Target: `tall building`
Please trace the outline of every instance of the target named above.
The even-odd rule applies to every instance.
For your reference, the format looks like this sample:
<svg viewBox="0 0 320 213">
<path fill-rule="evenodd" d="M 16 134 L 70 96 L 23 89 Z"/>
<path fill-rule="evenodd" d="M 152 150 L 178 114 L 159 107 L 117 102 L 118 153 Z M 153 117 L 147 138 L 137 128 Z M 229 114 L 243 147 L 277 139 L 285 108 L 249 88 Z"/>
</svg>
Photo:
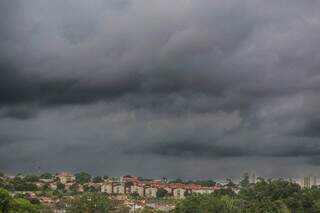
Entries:
<svg viewBox="0 0 320 213">
<path fill-rule="evenodd" d="M 306 176 L 301 179 L 301 187 L 306 188 L 311 188 L 312 186 L 316 186 L 317 184 L 317 177 L 309 175 L 310 176 Z"/>
<path fill-rule="evenodd" d="M 251 182 L 249 183 L 255 184 L 256 182 L 256 174 L 255 173 L 251 173 L 249 181 Z"/>
</svg>

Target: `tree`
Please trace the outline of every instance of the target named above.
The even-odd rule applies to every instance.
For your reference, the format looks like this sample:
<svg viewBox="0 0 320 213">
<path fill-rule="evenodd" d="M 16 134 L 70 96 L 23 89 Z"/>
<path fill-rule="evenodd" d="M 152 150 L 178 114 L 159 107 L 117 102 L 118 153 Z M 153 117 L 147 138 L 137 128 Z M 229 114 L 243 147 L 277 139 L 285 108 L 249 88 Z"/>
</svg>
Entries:
<svg viewBox="0 0 320 213">
<path fill-rule="evenodd" d="M 38 208 L 27 200 L 26 199 L 18 198 L 19 199 L 15 199 L 11 205 L 12 205 L 9 212 L 16 213 L 37 213 L 39 212 Z"/>
<path fill-rule="evenodd" d="M 187 190 L 185 190 L 184 195 L 186 197 L 190 196 L 192 193 L 191 191 Z"/>
<path fill-rule="evenodd" d="M 242 213 L 242 208 L 244 205 L 244 201 L 233 196 L 226 195 L 222 195 L 224 196 L 221 196 L 221 200 L 225 203 L 226 207 L 226 208 L 230 213 L 233 212 L 240 212 Z"/>
<path fill-rule="evenodd" d="M 41 205 L 41 201 L 37 198 L 36 198 L 31 197 L 26 200 L 29 200 L 31 204 L 40 205 Z"/>
<path fill-rule="evenodd" d="M 10 204 L 12 199 L 8 191 L 3 189 L 0 189 L 0 212 L 8 212 L 10 207 Z"/>
<path fill-rule="evenodd" d="M 65 189 L 65 185 L 63 184 L 59 181 L 58 183 L 57 181 L 57 189 L 60 190 L 64 190 Z"/>
<path fill-rule="evenodd" d="M 96 192 L 100 191 L 99 188 L 94 188 L 96 187 L 92 186 L 85 185 L 83 188 L 85 192 Z"/>
<path fill-rule="evenodd" d="M 29 200 L 22 198 L 21 199 L 18 195 L 18 198 L 14 198 L 11 196 L 10 195 L 8 191 L 3 189 L 0 189 L 0 212 L 3 213 L 38 213 L 39 211 L 39 209 L 37 205 L 33 205 Z"/>
<path fill-rule="evenodd" d="M 215 195 L 220 196 L 228 195 L 228 196 L 232 197 L 236 196 L 236 193 L 230 188 L 224 188 L 226 189 L 221 189 L 217 191 L 214 192 Z"/>
<path fill-rule="evenodd" d="M 134 192 L 130 194 L 131 199 L 136 200 L 140 199 L 140 196 L 138 192 Z"/>
<path fill-rule="evenodd" d="M 42 187 L 42 191 L 45 191 L 50 190 L 50 185 L 47 183 L 45 183 Z"/>
<path fill-rule="evenodd" d="M 39 199 L 35 197 L 31 197 L 30 194 L 26 193 L 27 194 L 18 193 L 14 195 L 14 199 L 22 198 L 23 199 L 30 201 L 30 203 L 37 205 L 40 205 L 41 203 Z"/>
<path fill-rule="evenodd" d="M 97 176 L 93 178 L 93 182 L 95 183 L 99 183 L 103 182 L 103 179 L 99 176 Z"/>
<path fill-rule="evenodd" d="M 135 211 L 138 213 L 154 213 L 154 211 L 150 208 L 146 207 L 140 210 Z"/>
<path fill-rule="evenodd" d="M 17 191 L 37 191 L 38 189 L 38 188 L 34 183 L 30 183 L 26 181 L 26 180 L 19 177 L 15 177 L 14 179 L 10 181 L 10 184 L 12 184 L 14 190 Z M 28 181 L 28 178 L 27 179 Z"/>
<path fill-rule="evenodd" d="M 164 189 L 160 188 L 158 189 L 156 194 L 157 198 L 162 198 L 169 195 L 168 191 Z"/>
<path fill-rule="evenodd" d="M 249 178 L 249 174 L 247 173 L 245 173 L 242 180 L 240 182 L 240 186 L 243 187 L 247 187 L 249 184 L 250 183 Z"/>
<path fill-rule="evenodd" d="M 50 173 L 42 173 L 44 174 L 40 175 L 40 178 L 43 179 L 52 179 L 53 177 L 54 176 Z"/>
<path fill-rule="evenodd" d="M 172 212 L 177 213 L 196 213 L 194 212 L 201 213 L 205 213 L 209 212 L 214 213 L 225 213 L 223 212 L 235 213 L 238 211 L 229 209 L 225 201 L 220 198 L 213 195 L 212 194 L 208 195 L 203 195 L 195 194 L 197 195 L 192 195 L 188 197 L 184 200 L 177 204 L 176 209 Z"/>
<path fill-rule="evenodd" d="M 34 175 L 28 175 L 26 176 L 25 176 L 23 180 L 27 182 L 37 182 L 39 179 L 40 178 Z"/>
<path fill-rule="evenodd" d="M 91 175 L 87 173 L 83 172 L 82 172 L 75 174 L 76 180 L 77 183 L 81 184 L 90 182 L 91 178 Z"/>
<path fill-rule="evenodd" d="M 75 183 L 71 185 L 69 189 L 74 192 L 77 192 L 79 189 L 79 185 L 76 183 Z"/>
<path fill-rule="evenodd" d="M 214 212 L 221 213 L 227 212 L 228 213 L 238 213 L 242 212 L 249 213 L 290 213 L 288 212 L 297 213 L 307 212 L 310 213 L 315 213 L 320 212 L 320 188 L 305 189 L 301 189 L 297 184 L 286 181 L 280 179 L 276 180 L 267 180 L 261 179 L 258 183 L 249 185 L 241 188 L 238 194 L 233 193 L 230 188 L 224 190 L 220 190 L 212 194 L 196 195 L 191 195 L 184 200 L 177 204 L 176 208 L 172 213 L 191 213 L 195 212 L 200 213 Z"/>
<path fill-rule="evenodd" d="M 100 194 L 94 193 L 89 193 L 79 196 L 75 196 L 74 199 L 69 200 L 67 203 L 68 204 L 66 210 L 67 213 L 95 213 L 102 213 L 109 212 L 113 207 L 113 206 L 110 200 L 106 197 Z"/>
<path fill-rule="evenodd" d="M 183 180 L 180 178 L 175 179 L 177 180 L 171 181 L 169 182 L 171 183 L 183 183 Z"/>
<path fill-rule="evenodd" d="M 237 188 L 237 186 L 231 179 L 227 179 L 228 184 L 227 182 L 226 187 L 231 188 Z"/>
</svg>

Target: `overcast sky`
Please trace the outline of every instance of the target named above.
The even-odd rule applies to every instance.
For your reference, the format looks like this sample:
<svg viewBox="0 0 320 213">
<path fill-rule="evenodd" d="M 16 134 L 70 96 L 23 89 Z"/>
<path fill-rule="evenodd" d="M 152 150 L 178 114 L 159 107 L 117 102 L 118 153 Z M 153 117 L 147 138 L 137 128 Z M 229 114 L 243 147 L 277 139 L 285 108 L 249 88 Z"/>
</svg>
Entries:
<svg viewBox="0 0 320 213">
<path fill-rule="evenodd" d="M 305 174 L 320 174 L 320 0 L 262 0 L 100 0 L 1 0 L 0 5 L 0 170 L 9 173 L 54 172 L 66 170 L 75 172 L 84 171 L 99 175 L 117 175 L 130 174 L 151 177 L 213 178 L 236 177 L 247 171 L 255 171 L 258 175 L 277 176 L 297 176 Z"/>
</svg>

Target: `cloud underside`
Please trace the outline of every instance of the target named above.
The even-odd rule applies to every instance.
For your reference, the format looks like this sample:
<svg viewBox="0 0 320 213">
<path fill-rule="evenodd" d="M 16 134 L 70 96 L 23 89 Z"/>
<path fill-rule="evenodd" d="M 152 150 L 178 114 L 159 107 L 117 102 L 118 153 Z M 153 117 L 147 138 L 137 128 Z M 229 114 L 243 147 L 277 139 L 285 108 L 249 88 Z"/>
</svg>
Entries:
<svg viewBox="0 0 320 213">
<path fill-rule="evenodd" d="M 220 171 L 233 175 L 240 170 L 253 168 L 273 174 L 297 170 L 290 163 L 309 168 L 319 164 L 320 143 L 320 55 L 318 46 L 320 29 L 319 3 L 315 1 L 303 1 L 293 0 L 257 2 L 252 0 L 243 2 L 235 1 L 160 1 L 99 0 L 94 2 L 76 1 L 15 1 L 3 0 L 0 4 L 0 169 L 12 171 L 33 171 L 40 167 L 57 170 L 66 168 L 76 170 L 86 169 L 99 173 L 105 169 L 120 173 L 135 168 L 141 173 L 152 175 L 163 173 L 193 177 L 192 172 L 213 175 Z M 204 170 L 210 164 L 216 164 L 211 173 Z M 238 165 L 238 169 L 223 169 L 224 162 L 231 167 Z M 158 173 L 152 171 L 153 164 L 159 167 Z M 116 158 L 117 169 L 111 162 Z M 143 162 L 147 163 L 145 168 L 140 167 Z M 193 162 L 198 165 L 189 169 Z"/>
</svg>

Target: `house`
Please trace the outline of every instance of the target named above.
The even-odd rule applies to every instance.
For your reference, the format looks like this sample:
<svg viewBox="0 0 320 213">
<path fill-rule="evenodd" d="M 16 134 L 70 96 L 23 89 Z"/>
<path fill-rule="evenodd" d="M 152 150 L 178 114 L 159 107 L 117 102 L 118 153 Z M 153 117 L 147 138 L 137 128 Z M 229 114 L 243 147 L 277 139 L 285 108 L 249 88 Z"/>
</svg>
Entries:
<svg viewBox="0 0 320 213">
<path fill-rule="evenodd" d="M 157 191 L 158 189 L 154 187 L 150 187 L 146 186 L 145 191 L 145 193 L 144 193 L 146 197 L 150 197 L 148 198 L 155 197 L 153 198 L 157 197 Z"/>
<path fill-rule="evenodd" d="M 139 194 L 140 197 L 143 197 L 145 195 L 144 186 L 140 184 L 136 184 L 132 185 L 130 189 L 131 193 L 135 193 L 135 192 Z"/>
<path fill-rule="evenodd" d="M 38 188 L 42 188 L 44 185 L 44 183 L 40 182 L 36 182 L 35 184 Z"/>
<path fill-rule="evenodd" d="M 185 193 L 188 191 L 183 187 L 177 187 L 179 188 L 174 188 L 173 190 L 173 194 L 174 198 L 181 199 L 185 198 Z"/>
<path fill-rule="evenodd" d="M 69 188 L 74 184 L 70 182 L 68 182 L 63 185 L 65 185 L 65 189 L 67 190 L 71 189 Z"/>
<path fill-rule="evenodd" d="M 115 194 L 120 195 L 127 194 L 128 189 L 124 183 L 110 182 L 105 182 L 105 183 L 97 185 L 98 184 L 94 185 L 95 189 L 97 186 L 101 188 L 101 192 L 103 192 L 109 194 Z"/>
<path fill-rule="evenodd" d="M 61 183 L 64 184 L 71 183 L 75 181 L 75 176 L 71 173 L 67 172 L 64 172 L 60 173 L 56 176 L 59 177 Z"/>
<path fill-rule="evenodd" d="M 49 185 L 50 189 L 55 190 L 57 190 L 57 184 L 55 183 L 50 183 Z"/>
<path fill-rule="evenodd" d="M 113 194 L 126 194 L 125 185 L 120 183 L 117 183 L 113 184 Z"/>
<path fill-rule="evenodd" d="M 169 194 L 173 194 L 173 189 L 170 187 L 166 185 L 162 187 L 159 188 L 162 188 L 168 192 Z"/>
<path fill-rule="evenodd" d="M 78 187 L 77 192 L 84 192 L 84 188 L 82 184 L 81 186 L 79 183 Z"/>
<path fill-rule="evenodd" d="M 101 187 L 101 192 L 103 192 L 109 194 L 113 194 L 113 184 L 110 182 L 106 183 L 103 183 Z"/>
<path fill-rule="evenodd" d="M 193 193 L 200 194 L 209 194 L 214 192 L 214 189 L 211 187 L 197 187 L 199 188 L 195 188 L 191 189 L 192 194 Z"/>
</svg>

